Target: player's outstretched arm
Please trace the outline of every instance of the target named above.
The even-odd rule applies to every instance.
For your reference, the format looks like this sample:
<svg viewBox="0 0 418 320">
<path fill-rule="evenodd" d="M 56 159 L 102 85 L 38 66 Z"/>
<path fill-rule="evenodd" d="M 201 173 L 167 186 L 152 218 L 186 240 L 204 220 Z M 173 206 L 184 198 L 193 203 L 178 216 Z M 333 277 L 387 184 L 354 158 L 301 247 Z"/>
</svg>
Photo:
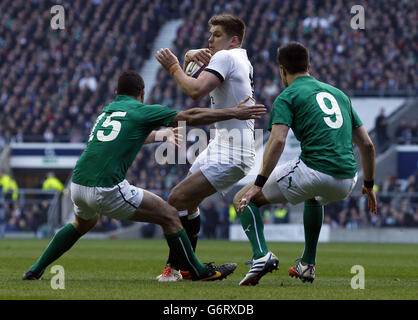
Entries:
<svg viewBox="0 0 418 320">
<path fill-rule="evenodd" d="M 289 127 L 283 124 L 273 124 L 270 136 L 265 148 L 262 165 L 255 183 L 245 194 L 241 200 L 239 206 L 242 213 L 243 213 L 245 208 L 256 194 L 258 194 L 262 189 L 262 187 L 276 166 L 279 159 L 284 149 Z"/>
<path fill-rule="evenodd" d="M 367 194 L 368 198 L 368 204 L 370 211 L 376 214 L 377 212 L 377 202 L 375 193 L 373 189 L 374 184 L 375 164 L 375 149 L 373 143 L 363 125 L 353 130 L 353 140 L 354 144 L 358 147 L 360 154 L 363 169 L 364 183 L 362 187 L 362 193 Z"/>
<path fill-rule="evenodd" d="M 241 120 L 255 119 L 259 119 L 267 111 L 264 105 L 259 104 L 253 105 L 246 105 L 246 103 L 250 97 L 248 97 L 241 101 L 237 106 L 230 108 L 221 109 L 199 108 L 194 108 L 187 110 L 182 111 L 177 114 L 174 118 L 170 124 L 170 126 L 175 126 L 180 121 L 185 121 L 187 125 L 194 126 L 205 125 L 210 124 L 221 121 L 228 120 L 235 118 Z"/>
<path fill-rule="evenodd" d="M 198 79 L 191 77 L 186 75 L 181 67 L 177 58 L 168 48 L 159 50 L 156 54 L 155 57 L 166 70 L 170 72 L 173 77 L 184 93 L 185 93 L 190 97 L 195 100 L 202 98 L 214 89 L 221 84 L 221 80 L 216 76 L 209 72 L 205 72 L 200 75 Z"/>
</svg>

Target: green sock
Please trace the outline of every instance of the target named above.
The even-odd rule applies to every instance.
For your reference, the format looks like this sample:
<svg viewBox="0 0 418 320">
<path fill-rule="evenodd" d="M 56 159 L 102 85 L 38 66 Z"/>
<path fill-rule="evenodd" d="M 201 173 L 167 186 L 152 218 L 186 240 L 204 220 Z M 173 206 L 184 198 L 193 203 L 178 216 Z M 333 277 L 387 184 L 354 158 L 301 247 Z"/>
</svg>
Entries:
<svg viewBox="0 0 418 320">
<path fill-rule="evenodd" d="M 169 234 L 164 234 L 170 249 L 177 258 L 180 264 L 178 268 L 182 270 L 187 270 L 193 273 L 197 277 L 203 274 L 206 270 L 206 265 L 202 264 L 197 257 L 194 252 L 189 239 L 185 230 L 185 228 L 175 233 Z"/>
<path fill-rule="evenodd" d="M 305 238 L 305 246 L 303 254 L 301 260 L 305 263 L 312 264 L 316 264 L 316 252 L 318 240 L 323 220 L 323 206 L 319 204 L 316 200 L 307 200 L 304 204 L 304 209 L 303 218 Z"/>
<path fill-rule="evenodd" d="M 253 203 L 251 201 L 244 211 L 244 215 L 240 212 L 236 212 L 239 218 L 242 226 L 251 244 L 253 253 L 253 259 L 257 259 L 262 257 L 266 255 L 269 251 L 264 237 L 264 227 L 263 220 L 259 211 L 259 208 Z"/>
<path fill-rule="evenodd" d="M 59 258 L 63 254 L 72 247 L 77 240 L 81 237 L 80 233 L 75 229 L 73 225 L 69 223 L 60 229 L 55 235 L 50 243 L 36 263 L 29 269 L 38 274 L 42 274 L 48 265 Z"/>
</svg>

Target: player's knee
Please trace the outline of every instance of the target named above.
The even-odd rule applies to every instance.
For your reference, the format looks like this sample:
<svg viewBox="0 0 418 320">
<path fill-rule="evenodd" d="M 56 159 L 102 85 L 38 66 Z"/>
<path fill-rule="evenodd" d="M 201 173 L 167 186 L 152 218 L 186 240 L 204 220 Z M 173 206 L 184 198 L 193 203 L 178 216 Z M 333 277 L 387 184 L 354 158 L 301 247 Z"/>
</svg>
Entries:
<svg viewBox="0 0 418 320">
<path fill-rule="evenodd" d="M 186 198 L 183 193 L 176 191 L 178 190 L 173 189 L 168 198 L 168 203 L 172 206 L 178 210 L 183 210 L 187 209 Z"/>
<path fill-rule="evenodd" d="M 167 207 L 164 211 L 164 223 L 166 226 L 175 227 L 181 228 L 181 223 L 178 215 L 178 211 L 173 207 L 171 206 L 167 206 Z"/>
<path fill-rule="evenodd" d="M 77 215 L 75 221 L 73 222 L 72 223 L 75 229 L 82 235 L 86 234 L 89 231 L 95 226 L 99 218 L 99 215 L 97 215 L 91 219 L 87 220 L 80 219 Z"/>
</svg>

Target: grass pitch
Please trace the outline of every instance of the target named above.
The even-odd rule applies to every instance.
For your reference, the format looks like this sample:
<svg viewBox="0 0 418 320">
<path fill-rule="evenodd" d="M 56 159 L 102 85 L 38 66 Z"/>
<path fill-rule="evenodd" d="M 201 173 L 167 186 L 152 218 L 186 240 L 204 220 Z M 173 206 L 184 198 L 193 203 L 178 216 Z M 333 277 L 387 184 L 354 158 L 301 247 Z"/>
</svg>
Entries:
<svg viewBox="0 0 418 320">
<path fill-rule="evenodd" d="M 256 287 L 239 287 L 238 283 L 250 268 L 243 263 L 249 259 L 251 251 L 249 243 L 214 240 L 199 240 L 197 251 L 199 258 L 202 262 L 214 261 L 218 263 L 235 262 L 239 265 L 234 273 L 223 281 L 205 282 L 184 281 L 176 283 L 159 283 L 154 279 L 162 270 L 167 256 L 168 248 L 165 240 L 81 240 L 69 251 L 57 261 L 47 268 L 41 281 L 22 281 L 21 276 L 37 259 L 50 240 L 20 240 L 0 239 L 0 299 L 74 299 L 85 300 L 89 299 L 188 300 L 299 300 L 313 299 L 352 300 L 380 299 L 399 300 L 418 299 L 418 257 L 416 245 L 390 244 L 364 244 L 322 243 L 318 244 L 316 278 L 312 285 L 288 276 L 288 269 L 301 254 L 303 250 L 303 243 L 269 243 L 270 249 L 279 256 L 280 270 L 264 276 Z M 50 273 L 52 265 L 63 265 L 65 272 L 65 290 L 52 290 L 51 281 L 54 274 Z M 351 280 L 354 275 L 350 269 L 355 265 L 362 265 L 365 271 L 365 289 L 351 289 Z"/>
</svg>

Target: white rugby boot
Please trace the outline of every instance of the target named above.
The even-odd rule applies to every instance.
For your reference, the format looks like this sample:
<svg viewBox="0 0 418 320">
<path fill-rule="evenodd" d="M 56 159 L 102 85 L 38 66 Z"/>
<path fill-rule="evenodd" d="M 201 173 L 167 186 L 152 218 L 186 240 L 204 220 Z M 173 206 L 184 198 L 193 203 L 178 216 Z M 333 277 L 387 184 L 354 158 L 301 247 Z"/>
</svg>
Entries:
<svg viewBox="0 0 418 320">
<path fill-rule="evenodd" d="M 181 275 L 180 271 L 170 267 L 171 266 L 167 265 L 162 274 L 156 277 L 156 279 L 160 282 L 171 282 L 182 281 L 183 279 L 182 275 Z"/>
<path fill-rule="evenodd" d="M 258 259 L 254 260 L 250 263 L 251 267 L 249 271 L 239 284 L 241 286 L 250 285 L 254 286 L 258 284 L 259 280 L 268 272 L 272 272 L 274 270 L 278 270 L 279 266 L 279 260 L 272 252 L 268 252 L 266 255 Z"/>
<path fill-rule="evenodd" d="M 315 277 L 315 265 L 313 264 L 303 264 L 300 258 L 295 261 L 297 262 L 295 266 L 292 266 L 289 270 L 289 276 L 298 278 L 303 282 L 308 282 L 312 283 L 314 281 Z"/>
</svg>

